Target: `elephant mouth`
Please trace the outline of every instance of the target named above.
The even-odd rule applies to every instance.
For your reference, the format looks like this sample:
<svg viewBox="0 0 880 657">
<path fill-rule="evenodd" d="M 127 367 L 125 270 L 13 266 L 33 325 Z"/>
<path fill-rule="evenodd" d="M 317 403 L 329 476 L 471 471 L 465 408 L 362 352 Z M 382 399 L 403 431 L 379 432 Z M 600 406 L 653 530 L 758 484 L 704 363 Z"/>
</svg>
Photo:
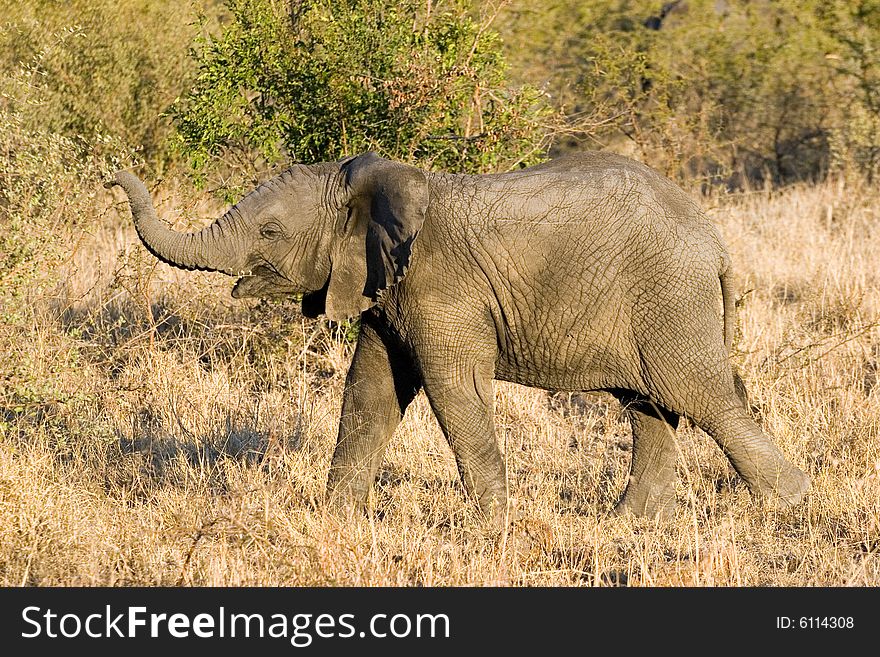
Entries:
<svg viewBox="0 0 880 657">
<path fill-rule="evenodd" d="M 301 293 L 302 290 L 272 267 L 265 265 L 260 265 L 254 269 L 253 273 L 239 278 L 231 292 L 231 296 L 236 299 L 247 298 L 264 298 L 283 297 Z"/>
<path fill-rule="evenodd" d="M 303 294 L 301 305 L 301 312 L 306 317 L 314 319 L 318 317 L 326 312 L 326 299 L 329 286 L 329 278 L 321 289 Z"/>
</svg>

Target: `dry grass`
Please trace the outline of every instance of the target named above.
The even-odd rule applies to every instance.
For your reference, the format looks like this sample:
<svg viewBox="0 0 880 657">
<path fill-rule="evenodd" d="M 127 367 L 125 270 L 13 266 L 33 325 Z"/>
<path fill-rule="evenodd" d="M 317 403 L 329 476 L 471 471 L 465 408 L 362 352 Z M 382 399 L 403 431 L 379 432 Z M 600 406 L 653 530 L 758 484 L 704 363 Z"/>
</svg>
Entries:
<svg viewBox="0 0 880 657">
<path fill-rule="evenodd" d="M 745 296 L 741 305 L 738 362 L 751 393 L 754 410 L 791 460 L 811 473 L 814 488 L 803 507 L 784 513 L 769 511 L 754 500 L 704 433 L 685 425 L 680 432 L 679 512 L 671 522 L 608 517 L 626 477 L 632 438 L 615 402 L 602 396 L 557 394 L 505 384 L 496 386 L 497 431 L 509 465 L 510 487 L 521 516 L 503 537 L 486 536 L 461 490 L 451 455 L 423 396 L 418 397 L 392 442 L 373 495 L 374 513 L 364 519 L 342 520 L 327 512 L 321 502 L 351 347 L 340 331 L 301 319 L 295 304 L 242 304 L 228 299 L 229 281 L 218 275 L 178 272 L 157 263 L 139 247 L 123 206 L 110 203 L 86 233 L 72 235 L 62 288 L 30 295 L 26 330 L 2 342 L 18 373 L 9 388 L 43 391 L 23 401 L 7 391 L 0 397 L 0 581 L 5 585 L 723 585 L 880 585 L 880 336 L 876 254 L 880 252 L 880 197 L 863 189 L 828 185 L 718 199 L 711 211 L 730 243 Z M 213 212 L 211 204 L 170 188 L 160 195 L 160 213 L 173 220 L 177 208 Z"/>
</svg>

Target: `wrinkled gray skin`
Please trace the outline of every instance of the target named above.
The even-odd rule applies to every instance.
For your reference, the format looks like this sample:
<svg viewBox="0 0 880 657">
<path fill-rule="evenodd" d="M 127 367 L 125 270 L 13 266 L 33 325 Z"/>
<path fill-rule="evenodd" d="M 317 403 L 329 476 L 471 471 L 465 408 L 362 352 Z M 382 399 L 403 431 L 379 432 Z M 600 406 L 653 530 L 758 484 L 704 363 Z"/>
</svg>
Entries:
<svg viewBox="0 0 880 657">
<path fill-rule="evenodd" d="M 547 389 L 608 391 L 622 402 L 632 424 L 634 443 L 630 480 L 616 510 L 645 515 L 665 514 L 674 508 L 676 450 L 674 434 L 680 416 L 686 416 L 714 438 L 753 492 L 781 506 L 798 504 L 810 485 L 805 473 L 789 463 L 753 419 L 737 393 L 728 354 L 735 323 L 726 250 L 712 224 L 684 192 L 642 164 L 612 154 L 586 152 L 507 174 L 474 176 L 431 173 L 366 154 L 338 162 L 294 167 L 257 188 L 209 227 L 192 234 L 176 233 L 157 220 L 147 189 L 131 173 L 118 173 L 115 182 L 127 192 L 139 235 L 152 254 L 175 266 L 241 275 L 232 292 L 234 298 L 303 295 L 303 314 L 339 321 L 361 315 L 362 327 L 346 382 L 339 433 L 328 482 L 329 498 L 344 507 L 364 505 L 392 434 L 417 392 L 423 388 L 455 455 L 463 484 L 490 519 L 504 522 L 508 498 L 505 463 L 496 441 L 493 419 L 493 378 Z"/>
</svg>

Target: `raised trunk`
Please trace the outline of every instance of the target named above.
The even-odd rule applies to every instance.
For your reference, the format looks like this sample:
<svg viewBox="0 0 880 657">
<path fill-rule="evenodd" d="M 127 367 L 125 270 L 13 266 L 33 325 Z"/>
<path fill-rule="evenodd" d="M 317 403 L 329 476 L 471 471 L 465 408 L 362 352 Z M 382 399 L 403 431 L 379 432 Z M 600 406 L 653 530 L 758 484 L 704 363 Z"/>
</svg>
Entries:
<svg viewBox="0 0 880 657">
<path fill-rule="evenodd" d="M 134 175 L 125 171 L 117 173 L 111 184 L 121 186 L 128 196 L 137 233 L 148 250 L 160 260 L 181 268 L 217 271 L 233 275 L 241 274 L 245 264 L 228 242 L 235 231 L 233 224 L 241 220 L 232 209 L 203 230 L 190 233 L 180 233 L 172 230 L 158 219 L 148 191 L 142 182 Z"/>
</svg>

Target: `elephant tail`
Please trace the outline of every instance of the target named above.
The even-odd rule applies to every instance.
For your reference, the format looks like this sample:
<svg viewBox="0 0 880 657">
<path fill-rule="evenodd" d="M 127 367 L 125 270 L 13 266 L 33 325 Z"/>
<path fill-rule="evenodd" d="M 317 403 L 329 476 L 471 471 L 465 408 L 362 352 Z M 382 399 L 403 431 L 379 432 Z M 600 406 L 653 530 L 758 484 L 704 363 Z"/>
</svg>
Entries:
<svg viewBox="0 0 880 657">
<path fill-rule="evenodd" d="M 719 276 L 721 288 L 723 308 L 723 319 L 724 341 L 729 354 L 732 350 L 737 326 L 736 311 L 736 298 L 730 270 L 729 262 L 725 261 L 724 266 Z M 749 408 L 749 399 L 745 385 L 737 369 L 733 367 L 734 386 L 737 394 L 745 405 Z"/>
<path fill-rule="evenodd" d="M 723 320 L 724 340 L 728 353 L 732 350 L 737 325 L 736 314 L 736 300 L 729 265 L 724 267 L 719 276 L 721 289 L 723 308 Z"/>
</svg>

